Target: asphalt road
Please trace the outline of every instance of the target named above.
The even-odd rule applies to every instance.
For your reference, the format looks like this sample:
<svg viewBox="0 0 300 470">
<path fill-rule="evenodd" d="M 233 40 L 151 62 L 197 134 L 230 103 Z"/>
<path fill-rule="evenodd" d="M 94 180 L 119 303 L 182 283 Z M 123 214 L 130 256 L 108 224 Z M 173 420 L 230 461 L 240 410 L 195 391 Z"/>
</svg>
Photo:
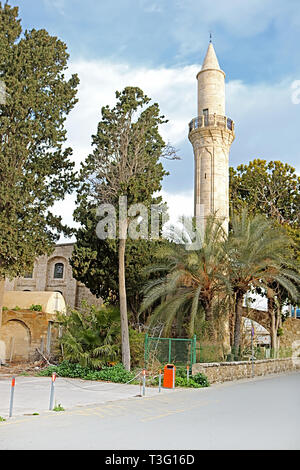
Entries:
<svg viewBox="0 0 300 470">
<path fill-rule="evenodd" d="M 0 423 L 0 450 L 19 450 L 23 449 L 46 450 L 94 450 L 98 449 L 113 450 L 178 450 L 201 450 L 220 449 L 233 450 L 244 449 L 267 450 L 300 449 L 300 372 L 221 384 L 204 389 L 176 390 L 172 393 L 158 394 L 142 398 L 134 397 L 104 403 L 72 408 L 62 412 L 46 412 L 37 416 L 19 416 Z"/>
</svg>

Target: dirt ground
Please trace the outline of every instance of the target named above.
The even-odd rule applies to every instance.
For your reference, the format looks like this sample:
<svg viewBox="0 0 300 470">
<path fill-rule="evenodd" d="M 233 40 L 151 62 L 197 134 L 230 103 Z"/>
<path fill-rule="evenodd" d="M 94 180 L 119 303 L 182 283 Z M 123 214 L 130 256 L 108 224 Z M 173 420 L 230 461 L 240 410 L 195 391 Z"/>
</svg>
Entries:
<svg viewBox="0 0 300 470">
<path fill-rule="evenodd" d="M 40 360 L 42 361 L 36 361 L 32 363 L 12 363 L 3 365 L 2 363 L 0 366 L 0 378 L 3 377 L 19 376 L 22 375 L 34 376 L 41 370 L 47 367 L 48 365 L 46 361 Z"/>
</svg>

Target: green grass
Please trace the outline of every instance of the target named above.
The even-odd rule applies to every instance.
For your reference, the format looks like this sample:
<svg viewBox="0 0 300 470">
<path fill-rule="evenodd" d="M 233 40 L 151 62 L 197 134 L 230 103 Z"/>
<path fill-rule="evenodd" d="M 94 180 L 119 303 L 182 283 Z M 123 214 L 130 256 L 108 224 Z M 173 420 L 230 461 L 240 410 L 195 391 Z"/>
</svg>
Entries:
<svg viewBox="0 0 300 470">
<path fill-rule="evenodd" d="M 55 405 L 52 411 L 58 412 L 65 411 L 65 410 L 62 406 L 61 404 L 57 404 L 59 405 Z"/>
</svg>

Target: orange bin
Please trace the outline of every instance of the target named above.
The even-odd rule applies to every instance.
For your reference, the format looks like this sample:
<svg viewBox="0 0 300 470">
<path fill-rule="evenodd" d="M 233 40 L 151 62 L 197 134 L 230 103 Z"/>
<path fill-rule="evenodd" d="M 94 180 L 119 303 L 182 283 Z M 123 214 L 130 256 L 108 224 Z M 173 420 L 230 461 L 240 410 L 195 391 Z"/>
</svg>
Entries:
<svg viewBox="0 0 300 470">
<path fill-rule="evenodd" d="M 166 364 L 164 368 L 163 387 L 166 388 L 175 388 L 175 387 L 176 368 L 174 364 Z"/>
</svg>

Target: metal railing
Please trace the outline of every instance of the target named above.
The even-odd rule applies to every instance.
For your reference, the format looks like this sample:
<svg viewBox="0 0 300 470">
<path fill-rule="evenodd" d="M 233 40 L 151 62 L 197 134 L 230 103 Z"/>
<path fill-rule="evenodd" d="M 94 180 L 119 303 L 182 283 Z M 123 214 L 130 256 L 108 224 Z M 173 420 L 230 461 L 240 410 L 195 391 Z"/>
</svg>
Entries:
<svg viewBox="0 0 300 470">
<path fill-rule="evenodd" d="M 196 335 L 192 338 L 172 338 L 152 337 L 147 334 L 145 336 L 145 356 L 144 354 L 145 368 L 147 369 L 151 368 L 155 364 L 174 364 L 177 366 L 182 365 L 186 366 L 188 364 L 192 369 L 192 365 L 196 362 Z"/>
<path fill-rule="evenodd" d="M 192 120 L 189 124 L 189 132 L 190 132 L 199 128 L 208 127 L 217 127 L 230 130 L 232 132 L 234 132 L 234 122 L 229 118 L 225 116 L 215 114 L 203 115 L 205 114 L 202 115 L 197 117 Z"/>
</svg>

